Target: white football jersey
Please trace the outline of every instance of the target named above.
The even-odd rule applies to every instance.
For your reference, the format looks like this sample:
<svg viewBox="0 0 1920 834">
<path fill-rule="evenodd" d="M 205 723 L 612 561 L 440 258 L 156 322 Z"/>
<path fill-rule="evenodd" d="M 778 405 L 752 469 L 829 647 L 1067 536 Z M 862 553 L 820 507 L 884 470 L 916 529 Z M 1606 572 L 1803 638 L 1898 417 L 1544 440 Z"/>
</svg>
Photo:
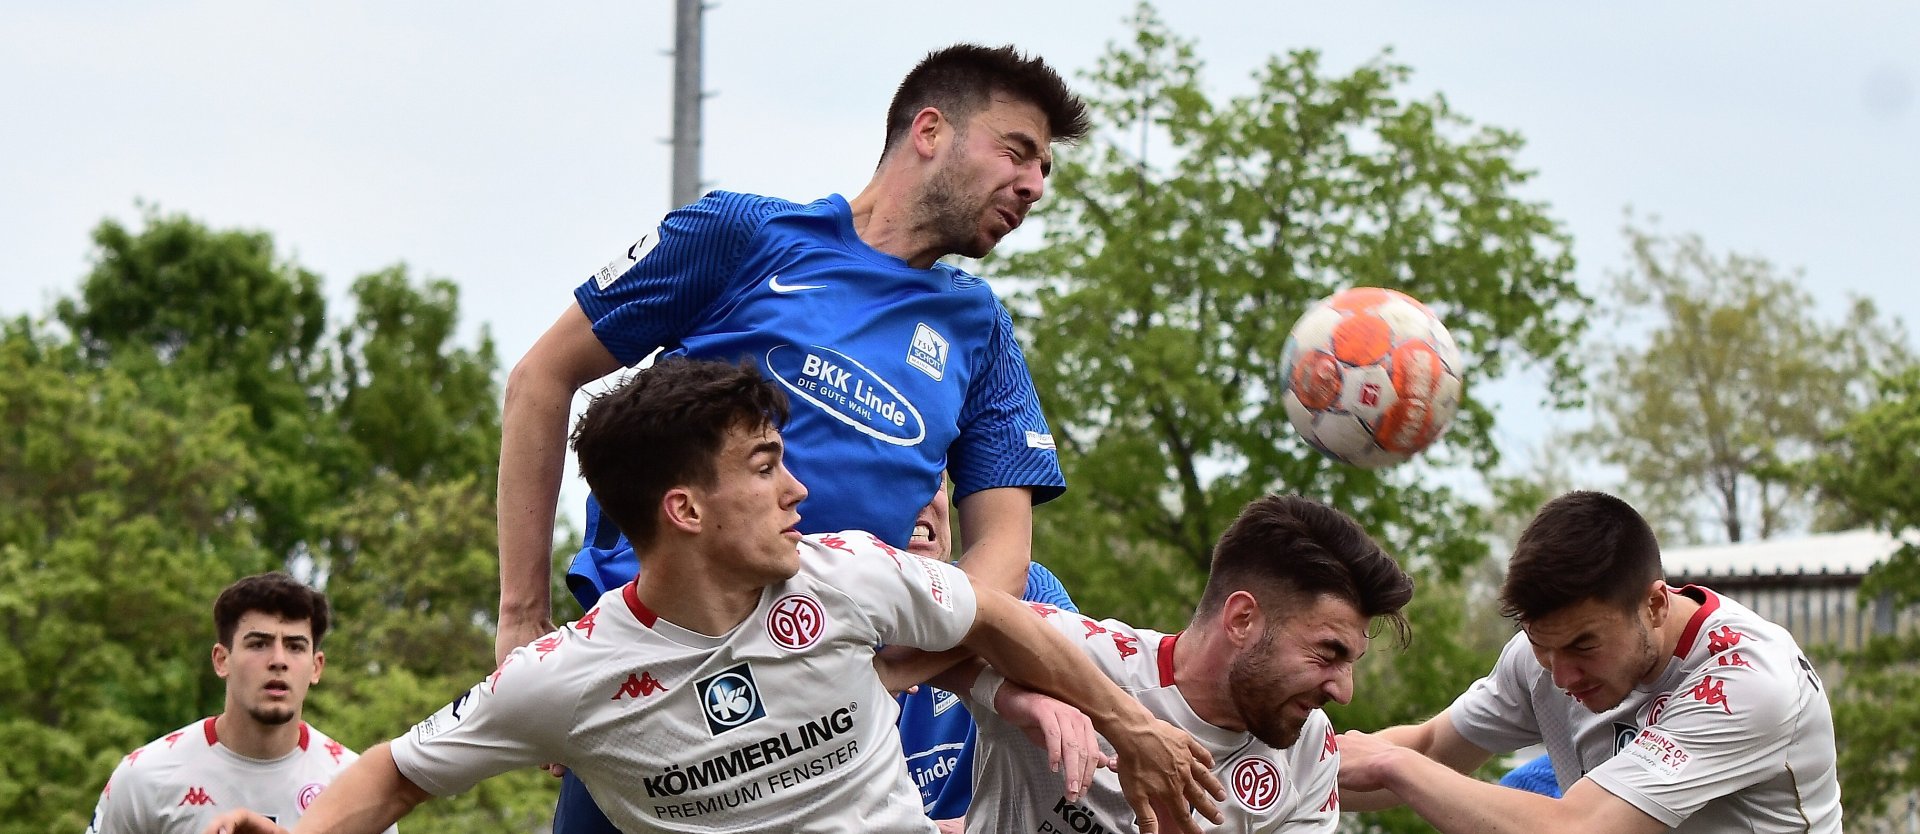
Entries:
<svg viewBox="0 0 1920 834">
<path fill-rule="evenodd" d="M 402 774 L 432 795 L 451 795 L 506 770 L 557 761 L 579 776 L 610 820 L 624 832 L 684 831 L 933 832 L 908 775 L 894 721 L 898 709 L 871 666 L 876 645 L 888 643 L 939 651 L 956 645 L 974 624 L 976 604 L 969 581 L 956 568 L 886 546 L 864 532 L 805 536 L 800 545 L 801 568 L 794 577 L 765 589 L 754 613 L 724 636 L 706 636 L 673 625 L 643 605 L 631 584 L 607 593 L 584 617 L 510 654 L 491 676 L 393 742 L 392 752 Z"/>
<path fill-rule="evenodd" d="M 1495 753 L 1544 742 L 1563 790 L 1584 777 L 1679 832 L 1840 833 L 1841 819 L 1832 718 L 1824 685 L 1790 634 L 1743 606 L 1704 588 L 1690 586 L 1676 591 L 1700 602 L 1659 681 L 1635 689 L 1617 708 L 1594 714 L 1554 685 L 1550 673 L 1536 661 L 1525 633 L 1514 636 L 1490 676 L 1479 680 L 1450 707 L 1451 721 L 1465 739 Z"/>
<path fill-rule="evenodd" d="M 210 717 L 172 732 L 128 754 L 117 767 L 104 789 L 87 831 L 91 834 L 199 834 L 216 815 L 239 808 L 257 811 L 289 829 L 337 774 L 357 757 L 355 753 L 303 722 L 295 750 L 275 760 L 245 758 L 219 742 L 215 718 Z"/>
<path fill-rule="evenodd" d="M 1115 620 L 1095 620 L 1041 603 L 1029 603 L 1045 620 L 1083 648 L 1101 671 L 1160 718 L 1191 733 L 1215 758 L 1214 773 L 1230 793 L 1220 807 L 1226 821 L 1216 828 L 1196 814 L 1194 818 L 1205 830 L 1227 832 L 1332 832 L 1339 820 L 1337 740 L 1326 714 L 1316 709 L 1308 716 L 1299 741 L 1284 751 L 1271 748 L 1250 734 L 1220 728 L 1199 719 L 1175 685 L 1172 665 L 1178 637 L 1136 628 Z M 1049 771 L 1046 753 L 1027 740 L 1021 731 L 992 713 L 969 703 L 980 729 L 974 768 L 974 801 L 967 815 L 967 831 L 1043 834 L 1054 832 L 1137 832 L 1135 815 L 1126 801 L 1117 775 L 1105 769 L 1096 772 L 1094 783 L 1078 803 L 1066 801 L 1063 775 Z M 1113 748 L 1102 738 L 1102 748 L 1111 756 Z"/>
</svg>

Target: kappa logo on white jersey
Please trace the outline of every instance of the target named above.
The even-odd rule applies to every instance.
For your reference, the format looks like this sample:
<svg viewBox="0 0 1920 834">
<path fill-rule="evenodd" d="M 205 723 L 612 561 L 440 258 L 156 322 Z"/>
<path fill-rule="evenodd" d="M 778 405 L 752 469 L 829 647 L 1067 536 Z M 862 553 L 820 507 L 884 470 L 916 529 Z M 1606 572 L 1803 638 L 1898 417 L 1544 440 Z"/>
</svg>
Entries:
<svg viewBox="0 0 1920 834">
<path fill-rule="evenodd" d="M 767 285 L 769 290 L 778 294 L 785 294 L 825 288 L 825 285 L 815 284 L 780 284 L 780 276 L 776 273 L 768 279 Z"/>
<path fill-rule="evenodd" d="M 783 597 L 774 603 L 768 614 L 766 628 L 775 643 L 791 651 L 803 650 L 815 644 L 823 632 L 826 618 L 824 610 L 818 600 L 807 594 L 795 593 Z"/>
<path fill-rule="evenodd" d="M 655 231 L 644 235 L 628 247 L 624 255 L 614 259 L 594 274 L 594 280 L 599 290 L 604 291 L 652 251 L 659 243 L 660 233 L 657 227 Z"/>
<path fill-rule="evenodd" d="M 937 381 L 943 380 L 945 367 L 949 351 L 949 342 L 945 337 L 926 323 L 922 322 L 917 324 L 910 343 L 907 358 L 908 363 Z"/>
<path fill-rule="evenodd" d="M 711 734 L 716 735 L 765 717 L 764 707 L 749 664 L 742 663 L 696 682 L 703 714 Z"/>
</svg>

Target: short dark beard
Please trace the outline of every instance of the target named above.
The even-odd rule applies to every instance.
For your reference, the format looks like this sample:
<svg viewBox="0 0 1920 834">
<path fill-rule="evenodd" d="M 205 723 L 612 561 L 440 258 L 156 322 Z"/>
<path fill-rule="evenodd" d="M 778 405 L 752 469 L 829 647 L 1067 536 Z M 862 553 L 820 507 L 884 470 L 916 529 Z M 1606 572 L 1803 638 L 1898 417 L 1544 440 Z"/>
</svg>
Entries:
<svg viewBox="0 0 1920 834">
<path fill-rule="evenodd" d="M 920 198 L 915 226 L 925 228 L 933 237 L 936 248 L 943 254 L 958 254 L 971 258 L 982 258 L 991 251 L 991 244 L 983 249 L 976 246 L 981 207 L 967 205 L 956 164 L 951 158 L 933 176 Z"/>
<path fill-rule="evenodd" d="M 1277 750 L 1290 748 L 1299 738 L 1304 725 L 1288 727 L 1275 716 L 1285 714 L 1271 709 L 1270 705 L 1257 701 L 1254 693 L 1264 692 L 1270 687 L 1265 681 L 1271 677 L 1267 672 L 1272 663 L 1271 651 L 1276 629 L 1270 622 L 1259 642 L 1248 651 L 1236 657 L 1230 662 L 1227 674 L 1227 683 L 1229 695 L 1247 731 L 1264 744 Z"/>
<path fill-rule="evenodd" d="M 283 711 L 269 712 L 267 707 L 249 707 L 247 711 L 248 716 L 257 723 L 263 726 L 278 726 L 288 723 L 295 718 L 298 711 L 288 708 Z"/>
</svg>

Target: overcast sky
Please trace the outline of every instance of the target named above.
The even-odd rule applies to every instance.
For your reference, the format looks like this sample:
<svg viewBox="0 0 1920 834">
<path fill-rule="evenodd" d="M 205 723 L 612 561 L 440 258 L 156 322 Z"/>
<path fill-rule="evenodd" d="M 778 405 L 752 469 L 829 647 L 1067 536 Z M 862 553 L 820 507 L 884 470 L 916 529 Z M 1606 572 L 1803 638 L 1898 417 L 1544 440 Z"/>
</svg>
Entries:
<svg viewBox="0 0 1920 834">
<path fill-rule="evenodd" d="M 0 315 L 44 312 L 54 295 L 71 292 L 90 264 L 89 230 L 105 217 L 137 220 L 136 199 L 210 223 L 271 231 L 283 252 L 323 275 L 336 299 L 358 275 L 396 263 L 459 282 L 468 336 L 484 323 L 509 367 L 570 301 L 570 288 L 649 228 L 668 205 L 672 4 L 666 0 L 540 4 L 483 2 L 0 2 Z M 1831 315 L 1850 292 L 1914 323 L 1920 309 L 1920 3 L 1318 3 L 1194 2 L 1161 8 L 1173 31 L 1197 41 L 1209 84 L 1222 96 L 1249 90 L 1251 70 L 1278 52 L 1321 49 L 1326 71 L 1343 73 L 1388 47 L 1416 73 L 1406 95 L 1444 94 L 1461 115 L 1523 135 L 1522 163 L 1539 173 L 1525 196 L 1546 202 L 1574 236 L 1580 280 L 1595 289 L 1622 263 L 1622 210 L 1660 216 L 1664 230 L 1700 232 L 1715 251 L 1740 250 L 1800 270 Z M 884 107 L 898 78 L 926 51 L 960 40 L 1016 44 L 1076 73 L 1120 37 L 1132 5 L 1091 0 L 945 3 L 720 1 L 707 12 L 704 180 L 711 186 L 806 200 L 863 186 L 878 155 Z M 1520 448 L 1544 433 L 1537 380 L 1480 388 L 1498 402 L 1505 441 Z"/>
</svg>

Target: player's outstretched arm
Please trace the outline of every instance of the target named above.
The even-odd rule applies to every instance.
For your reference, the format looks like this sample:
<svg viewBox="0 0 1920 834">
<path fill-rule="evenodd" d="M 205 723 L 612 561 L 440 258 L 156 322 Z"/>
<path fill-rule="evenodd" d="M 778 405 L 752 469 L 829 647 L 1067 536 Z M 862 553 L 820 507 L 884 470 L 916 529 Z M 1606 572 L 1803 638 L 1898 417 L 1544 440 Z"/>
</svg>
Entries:
<svg viewBox="0 0 1920 834">
<path fill-rule="evenodd" d="M 1084 712 L 1117 752 L 1122 786 L 1143 832 L 1167 831 L 1199 832 L 1191 814 L 1195 811 L 1214 823 L 1223 821 L 1215 801 L 1226 798 L 1224 789 L 1211 772 L 1213 758 L 1189 734 L 1157 718 L 1105 676 L 1079 649 L 1040 619 L 1030 607 L 1011 596 L 975 582 L 977 612 L 975 624 L 963 642 L 1008 679 L 1071 704 Z"/>
<path fill-rule="evenodd" d="M 388 829 L 430 795 L 407 779 L 398 769 L 385 742 L 371 748 L 339 775 L 320 795 L 297 823 L 293 834 L 377 834 Z M 261 815 L 243 809 L 220 815 L 204 830 L 203 834 L 286 834 L 286 830 Z"/>
<path fill-rule="evenodd" d="M 550 585 L 553 527 L 564 467 L 568 424 L 573 394 L 584 384 L 619 369 L 621 363 L 599 342 L 585 313 L 576 305 L 570 306 L 512 369 L 506 386 L 497 495 L 501 593 L 495 663 L 501 662 L 510 651 L 553 630 Z"/>
<path fill-rule="evenodd" d="M 1409 749 L 1463 774 L 1470 774 L 1490 759 L 1493 753 L 1466 740 L 1456 729 L 1448 712 L 1443 712 L 1418 725 L 1404 725 L 1387 728 L 1371 734 L 1374 739 Z M 1400 806 L 1400 798 L 1386 790 L 1369 791 L 1351 790 L 1342 784 L 1341 801 L 1344 811 L 1372 811 Z"/>
<path fill-rule="evenodd" d="M 1584 777 L 1560 800 L 1478 780 L 1417 752 L 1359 731 L 1348 731 L 1339 738 L 1341 761 L 1339 780 L 1344 805 L 1349 792 L 1389 790 L 1443 834 L 1530 834 L 1541 830 L 1572 834 L 1654 834 L 1668 830 L 1666 825 Z"/>
</svg>

